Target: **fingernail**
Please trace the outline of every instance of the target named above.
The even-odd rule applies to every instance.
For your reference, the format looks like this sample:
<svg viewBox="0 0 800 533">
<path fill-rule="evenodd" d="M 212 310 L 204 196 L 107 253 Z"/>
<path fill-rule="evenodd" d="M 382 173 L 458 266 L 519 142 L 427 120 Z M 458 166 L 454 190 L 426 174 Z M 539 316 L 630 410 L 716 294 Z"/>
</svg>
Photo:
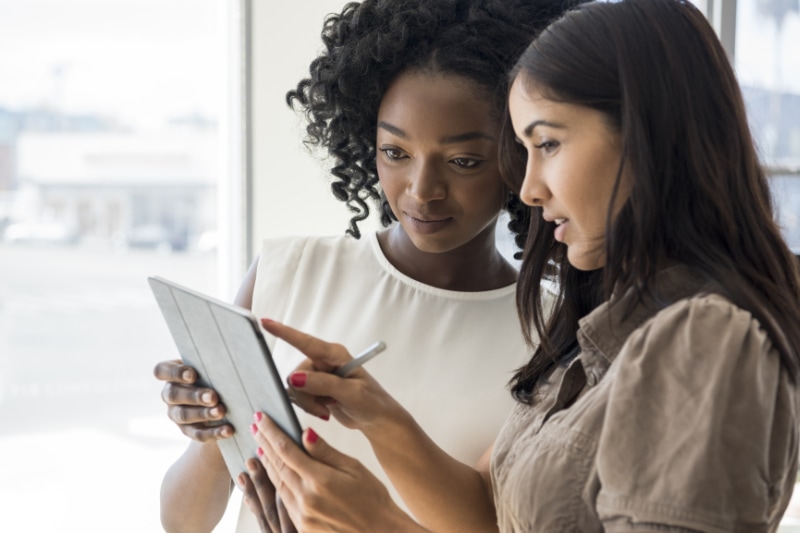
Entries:
<svg viewBox="0 0 800 533">
<path fill-rule="evenodd" d="M 328 421 L 330 418 L 330 414 L 326 413 L 326 414 L 320 416 L 320 418 L 326 421 Z"/>
<path fill-rule="evenodd" d="M 308 443 L 312 444 L 316 443 L 319 437 L 316 433 L 312 428 L 308 428 L 306 438 Z"/>
<path fill-rule="evenodd" d="M 264 453 L 262 448 L 258 447 L 257 449 L 257 453 L 259 457 L 263 457 Z"/>
<path fill-rule="evenodd" d="M 265 324 L 273 324 L 275 321 L 271 319 L 267 318 L 262 318 L 262 323 Z"/>
<path fill-rule="evenodd" d="M 185 370 L 182 374 L 182 376 L 183 380 L 188 382 L 193 380 L 193 372 L 190 370 Z"/>
<path fill-rule="evenodd" d="M 218 418 L 221 414 L 221 411 L 219 407 L 214 407 L 209 411 L 210 415 L 214 418 Z"/>
<path fill-rule="evenodd" d="M 261 412 L 258 412 L 254 413 L 254 418 L 256 422 L 260 422 L 261 421 L 263 416 Z"/>
<path fill-rule="evenodd" d="M 201 401 L 206 404 L 210 404 L 212 402 L 213 396 L 211 392 L 207 391 L 201 394 Z"/>
<path fill-rule="evenodd" d="M 232 432 L 230 428 L 226 426 L 221 429 L 221 435 L 224 437 L 230 437 L 232 434 Z"/>
<path fill-rule="evenodd" d="M 252 433 L 255 434 L 258 432 L 258 428 L 256 424 L 254 423 L 255 424 L 251 424 L 250 428 Z"/>
<path fill-rule="evenodd" d="M 305 386 L 307 378 L 307 374 L 304 372 L 294 372 L 290 377 L 290 384 L 294 387 L 300 388 Z"/>
</svg>

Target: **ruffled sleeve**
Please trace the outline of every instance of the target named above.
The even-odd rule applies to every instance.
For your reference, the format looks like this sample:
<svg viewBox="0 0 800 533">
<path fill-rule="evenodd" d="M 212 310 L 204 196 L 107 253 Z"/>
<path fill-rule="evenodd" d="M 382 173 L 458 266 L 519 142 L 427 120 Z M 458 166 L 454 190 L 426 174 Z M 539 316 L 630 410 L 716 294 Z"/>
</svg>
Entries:
<svg viewBox="0 0 800 533">
<path fill-rule="evenodd" d="M 598 447 L 597 473 L 601 487 L 595 507 L 607 531 L 765 531 L 786 506 L 796 474 L 797 446 L 796 394 L 770 341 L 753 316 L 719 296 L 709 295 L 685 300 L 660 312 L 630 336 L 615 362 L 614 377 Z"/>
</svg>

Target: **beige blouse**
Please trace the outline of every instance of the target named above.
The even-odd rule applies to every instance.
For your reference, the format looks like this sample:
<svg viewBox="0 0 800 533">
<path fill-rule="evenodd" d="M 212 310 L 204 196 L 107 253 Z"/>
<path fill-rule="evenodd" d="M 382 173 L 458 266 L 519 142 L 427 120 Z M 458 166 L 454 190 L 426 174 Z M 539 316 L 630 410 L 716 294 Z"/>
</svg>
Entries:
<svg viewBox="0 0 800 533">
<path fill-rule="evenodd" d="M 790 499 L 798 470 L 798 390 L 790 381 L 771 342 L 752 315 L 718 295 L 701 293 L 681 267 L 663 272 L 658 281 L 676 303 L 656 312 L 651 302 L 639 304 L 628 320 L 622 321 L 623 305 L 610 307 L 605 303 L 580 322 L 579 337 L 581 353 L 568 364 L 557 367 L 534 391 L 534 406 L 516 404 L 495 444 L 491 470 L 500 530 L 506 532 L 680 531 L 727 532 L 775 531 Z"/>
</svg>

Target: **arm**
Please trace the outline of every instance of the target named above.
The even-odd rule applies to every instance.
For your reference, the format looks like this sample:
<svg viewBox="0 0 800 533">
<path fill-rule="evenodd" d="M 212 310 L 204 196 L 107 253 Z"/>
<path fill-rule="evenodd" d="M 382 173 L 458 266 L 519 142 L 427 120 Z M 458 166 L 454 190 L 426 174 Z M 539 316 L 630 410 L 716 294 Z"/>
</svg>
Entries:
<svg viewBox="0 0 800 533">
<path fill-rule="evenodd" d="M 194 387 L 196 373 L 189 367 L 181 365 L 179 361 L 158 363 L 155 370 L 156 377 L 166 382 L 161 396 L 168 405 L 168 415 L 192 441 L 182 455 L 168 470 L 162 482 L 160 499 L 162 525 L 167 532 L 211 531 L 223 516 L 232 490 L 232 480 L 216 443 L 217 439 L 231 436 L 233 429 L 230 425 L 216 426 L 208 424 L 225 417 L 224 405 L 220 404 L 216 392 L 210 389 Z M 257 263 L 255 261 L 248 271 L 235 299 L 235 304 L 250 309 Z"/>
<path fill-rule="evenodd" d="M 597 442 L 596 470 L 599 481 L 595 508 L 607 531 L 696 531 L 775 530 L 796 479 L 797 443 L 796 388 L 791 383 L 765 331 L 750 314 L 717 295 L 690 298 L 666 308 L 630 336 L 614 362 L 619 367 L 609 393 L 604 426 Z"/>
<path fill-rule="evenodd" d="M 263 321 L 266 331 L 293 345 L 311 360 L 289 378 L 292 393 L 298 404 L 312 414 L 323 416 L 329 412 L 347 427 L 360 429 L 369 440 L 382 466 L 416 518 L 428 528 L 438 531 L 493 531 L 497 529 L 488 473 L 488 455 L 480 462 L 477 470 L 455 460 L 438 447 L 424 432 L 414 420 L 362 367 L 344 379 L 329 373 L 352 358 L 343 346 L 325 342 L 276 322 Z M 291 379 L 299 373 L 305 374 L 302 379 Z M 334 399 L 335 403 L 321 399 L 326 397 Z"/>
<path fill-rule="evenodd" d="M 491 448 L 486 452 L 475 467 L 470 467 L 454 459 L 435 444 L 406 412 L 398 416 L 387 417 L 384 423 L 368 427 L 363 432 L 370 442 L 383 468 L 415 517 L 433 531 L 459 531 L 468 532 L 497 531 L 495 510 L 492 498 L 489 464 Z"/>
<path fill-rule="evenodd" d="M 181 457 L 168 470 L 161 485 L 161 517 L 162 525 L 167 532 L 211 531 L 222 517 L 226 509 L 231 489 L 231 479 L 218 448 L 213 441 L 204 443 L 192 441 Z"/>
</svg>

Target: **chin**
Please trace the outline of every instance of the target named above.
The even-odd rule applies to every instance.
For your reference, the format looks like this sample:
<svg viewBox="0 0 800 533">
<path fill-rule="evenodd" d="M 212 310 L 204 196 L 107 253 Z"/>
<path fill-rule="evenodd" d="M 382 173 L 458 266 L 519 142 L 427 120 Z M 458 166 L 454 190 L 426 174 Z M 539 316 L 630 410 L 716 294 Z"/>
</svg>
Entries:
<svg viewBox="0 0 800 533">
<path fill-rule="evenodd" d="M 456 248 L 451 246 L 446 246 L 438 243 L 424 242 L 414 242 L 415 247 L 420 251 L 424 253 L 435 254 L 439 254 L 448 252 Z"/>
<path fill-rule="evenodd" d="M 592 271 L 603 267 L 605 263 L 602 258 L 597 256 L 596 254 L 584 253 L 572 253 L 568 250 L 567 258 L 571 266 L 582 271 Z"/>
<path fill-rule="evenodd" d="M 445 239 L 440 240 L 428 238 L 422 238 L 416 236 L 411 239 L 415 247 L 420 251 L 425 253 L 436 254 L 446 253 L 458 248 L 462 245 Z"/>
</svg>

